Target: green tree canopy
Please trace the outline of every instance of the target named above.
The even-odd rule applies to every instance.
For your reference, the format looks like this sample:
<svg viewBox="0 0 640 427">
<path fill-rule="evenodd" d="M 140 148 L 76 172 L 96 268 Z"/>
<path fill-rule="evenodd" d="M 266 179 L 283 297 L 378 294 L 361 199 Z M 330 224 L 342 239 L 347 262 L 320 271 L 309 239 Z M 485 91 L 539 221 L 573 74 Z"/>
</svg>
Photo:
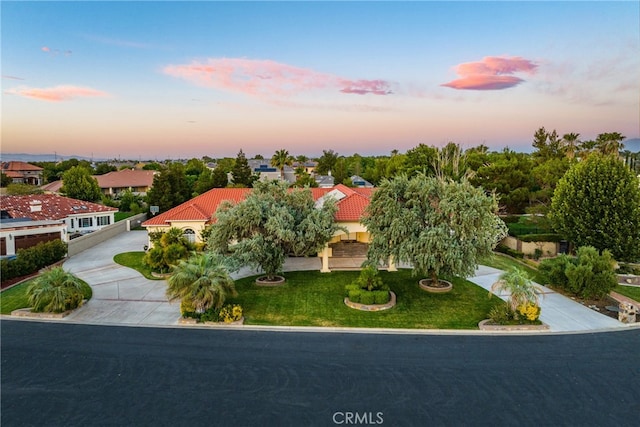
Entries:
<svg viewBox="0 0 640 427">
<path fill-rule="evenodd" d="M 192 191 L 188 184 L 184 166 L 180 163 L 171 163 L 161 169 L 160 173 L 156 174 L 153 179 L 153 185 L 147 195 L 148 199 L 148 203 L 150 206 L 154 205 L 159 206 L 160 211 L 163 212 L 176 206 L 186 201 L 191 198 Z"/>
<path fill-rule="evenodd" d="M 322 156 L 317 159 L 316 173 L 322 175 L 326 175 L 333 170 L 338 159 L 338 154 L 332 150 L 323 150 Z"/>
<path fill-rule="evenodd" d="M 74 309 L 82 305 L 84 298 L 81 281 L 78 278 L 67 272 L 61 267 L 55 267 L 43 273 L 28 286 L 27 291 L 29 301 L 34 312 L 54 312 L 58 313 Z"/>
<path fill-rule="evenodd" d="M 640 181 L 616 156 L 605 156 L 595 152 L 582 161 L 573 165 L 559 181 L 554 193 L 549 216 L 556 230 L 578 246 L 592 246 L 601 251 L 608 249 L 618 261 L 637 261 L 640 257 Z"/>
<path fill-rule="evenodd" d="M 223 202 L 216 213 L 216 222 L 212 226 L 207 246 L 214 251 L 225 254 L 229 252 L 230 246 L 233 242 L 238 242 L 232 246 L 232 256 L 242 264 L 262 269 L 270 280 L 282 269 L 286 255 L 303 256 L 320 251 L 339 228 L 333 219 L 337 208 L 333 200 L 325 200 L 321 206 L 316 207 L 310 190 L 295 189 L 289 190 L 285 182 L 273 181 L 257 181 L 254 188 L 244 201 L 234 205 L 229 202 Z"/>
<path fill-rule="evenodd" d="M 294 158 L 290 155 L 288 151 L 284 149 L 281 149 L 276 151 L 272 157 L 270 162 L 271 166 L 278 168 L 280 171 L 280 179 L 284 180 L 284 166 L 290 166 L 293 164 Z"/>
<path fill-rule="evenodd" d="M 506 235 L 506 226 L 496 215 L 497 203 L 494 197 L 489 196 L 480 188 L 474 187 L 466 180 L 455 182 L 419 174 L 411 178 L 404 175 L 385 181 L 374 194 L 362 222 L 372 235 L 368 256 L 368 263 L 376 265 L 392 256 L 396 262 L 409 262 L 417 275 L 427 275 L 436 283 L 439 275 L 461 276 L 465 277 L 473 274 L 481 257 L 489 255 L 500 239 Z"/>
<path fill-rule="evenodd" d="M 68 197 L 91 202 L 101 201 L 102 193 L 96 179 L 92 177 L 89 171 L 81 166 L 75 166 L 63 173 L 63 185 L 60 190 L 62 194 L 66 195 Z"/>
<path fill-rule="evenodd" d="M 243 187 L 251 187 L 255 179 L 252 172 L 245 155 L 241 149 L 236 158 L 235 163 L 231 171 L 232 177 L 232 182 L 234 186 Z"/>
</svg>

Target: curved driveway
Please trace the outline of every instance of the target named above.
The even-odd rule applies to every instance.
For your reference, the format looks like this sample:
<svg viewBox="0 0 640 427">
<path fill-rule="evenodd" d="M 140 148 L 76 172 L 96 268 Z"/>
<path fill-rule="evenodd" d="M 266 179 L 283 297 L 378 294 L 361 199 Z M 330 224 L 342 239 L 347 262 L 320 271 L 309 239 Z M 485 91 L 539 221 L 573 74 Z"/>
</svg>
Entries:
<svg viewBox="0 0 640 427">
<path fill-rule="evenodd" d="M 64 263 L 64 268 L 90 284 L 93 290 L 93 297 L 86 305 L 66 318 L 70 321 L 92 324 L 154 325 L 158 326 L 177 325 L 180 316 L 178 303 L 169 304 L 165 295 L 166 280 L 148 280 L 135 270 L 116 264 L 113 260 L 114 255 L 125 252 L 142 250 L 147 241 L 147 233 L 143 231 L 130 231 L 122 234 L 85 251 L 71 258 Z M 610 317 L 605 316 L 543 286 L 545 296 L 541 300 L 541 320 L 548 324 L 551 332 L 567 332 L 590 331 L 618 329 L 631 327 Z M 487 290 L 497 280 L 502 271 L 480 265 L 474 277 L 468 279 Z M 286 261 L 284 271 L 303 270 L 316 270 L 320 268 L 320 260 L 316 258 L 291 258 Z M 236 278 L 256 273 L 246 269 L 234 275 Z M 324 330 L 345 330 L 345 328 L 329 328 Z M 246 326 L 244 328 L 260 329 L 260 327 Z M 369 330 L 369 332 L 380 332 L 386 330 Z M 506 299 L 509 295 L 503 294 L 501 298 Z M 412 333 L 420 333 L 412 329 Z M 478 331 L 464 331 L 471 333 Z"/>
</svg>

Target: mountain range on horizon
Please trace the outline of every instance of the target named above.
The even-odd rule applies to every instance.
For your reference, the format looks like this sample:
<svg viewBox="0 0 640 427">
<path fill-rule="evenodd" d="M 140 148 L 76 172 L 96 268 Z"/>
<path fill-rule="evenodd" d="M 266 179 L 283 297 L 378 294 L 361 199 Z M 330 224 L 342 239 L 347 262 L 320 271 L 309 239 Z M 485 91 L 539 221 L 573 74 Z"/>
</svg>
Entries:
<svg viewBox="0 0 640 427">
<path fill-rule="evenodd" d="M 55 153 L 43 154 L 21 153 L 0 153 L 0 161 L 46 162 L 67 160 L 74 158 L 80 160 L 84 160 L 101 162 L 114 159 L 98 158 L 92 158 L 84 156 L 72 155 L 62 155 Z M 623 141 L 624 146 L 624 150 L 627 150 L 633 153 L 640 153 L 640 138 L 633 138 Z M 123 161 L 132 160 L 136 160 L 134 159 L 123 159 Z"/>
</svg>

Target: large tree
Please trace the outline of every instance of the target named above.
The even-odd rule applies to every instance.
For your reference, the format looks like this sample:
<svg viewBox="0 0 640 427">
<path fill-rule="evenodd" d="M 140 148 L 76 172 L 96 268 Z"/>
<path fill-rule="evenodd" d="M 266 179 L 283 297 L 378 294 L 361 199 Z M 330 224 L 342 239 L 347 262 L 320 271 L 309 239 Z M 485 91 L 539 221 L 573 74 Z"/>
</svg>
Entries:
<svg viewBox="0 0 640 427">
<path fill-rule="evenodd" d="M 233 185 L 237 187 L 251 187 L 255 179 L 253 176 L 252 172 L 245 155 L 241 149 L 237 155 L 234 165 L 231 171 Z"/>
<path fill-rule="evenodd" d="M 333 170 L 338 159 L 338 154 L 332 150 L 323 150 L 322 156 L 317 159 L 317 165 L 315 170 L 317 174 L 322 175 L 326 175 Z"/>
<path fill-rule="evenodd" d="M 176 206 L 190 199 L 192 195 L 192 189 L 189 187 L 184 166 L 180 163 L 172 163 L 162 168 L 161 172 L 154 176 L 152 189 L 147 193 L 149 206 L 159 206 L 160 211 L 163 212 Z"/>
<path fill-rule="evenodd" d="M 549 215 L 556 230 L 577 246 L 592 246 L 601 251 L 606 249 L 610 250 L 615 259 L 623 261 L 635 261 L 640 259 L 640 181 L 615 155 L 604 156 L 595 152 L 582 161 L 572 166 L 560 180 L 555 190 Z"/>
<path fill-rule="evenodd" d="M 261 268 L 270 280 L 280 272 L 287 255 L 304 256 L 320 251 L 339 228 L 334 220 L 336 206 L 332 199 L 325 200 L 323 204 L 315 204 L 310 190 L 293 189 L 289 190 L 285 182 L 273 181 L 257 181 L 253 190 L 242 202 L 235 205 L 229 202 L 223 202 L 216 212 L 216 222 L 212 226 L 207 246 L 214 251 L 225 254 L 230 253 L 241 264 Z"/>
<path fill-rule="evenodd" d="M 81 166 L 75 166 L 63 173 L 63 185 L 60 189 L 61 193 L 71 198 L 92 202 L 101 200 L 102 193 L 96 179 L 92 177 L 88 170 Z"/>
<path fill-rule="evenodd" d="M 473 187 L 465 178 L 460 182 L 429 177 L 424 174 L 418 174 L 412 178 L 402 175 L 390 180 L 385 180 L 373 196 L 362 221 L 372 236 L 368 254 L 368 262 L 375 265 L 392 257 L 397 262 L 406 262 L 412 265 L 416 275 L 427 276 L 436 284 L 440 275 L 467 277 L 473 274 L 481 258 L 489 254 L 501 238 L 506 235 L 506 226 L 497 216 L 497 203 L 494 197 L 488 195 L 480 188 Z"/>
</svg>

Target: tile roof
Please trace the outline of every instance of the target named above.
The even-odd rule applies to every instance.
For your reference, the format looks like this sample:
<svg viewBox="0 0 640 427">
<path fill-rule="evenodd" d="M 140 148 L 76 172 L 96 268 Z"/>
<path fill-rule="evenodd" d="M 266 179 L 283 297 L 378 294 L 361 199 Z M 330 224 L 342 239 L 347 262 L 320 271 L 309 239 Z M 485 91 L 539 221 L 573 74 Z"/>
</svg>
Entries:
<svg viewBox="0 0 640 427">
<path fill-rule="evenodd" d="M 220 188 L 211 190 L 144 222 L 141 226 L 171 226 L 172 221 L 210 221 L 221 202 L 227 200 L 235 202 L 242 201 L 251 190 L 244 188 Z M 313 200 L 317 200 L 333 190 L 338 190 L 346 196 L 337 202 L 338 211 L 336 215 L 336 221 L 358 221 L 369 203 L 373 188 L 350 188 L 340 184 L 331 188 L 311 188 Z"/>
<path fill-rule="evenodd" d="M 9 171 L 42 171 L 43 168 L 24 162 L 20 161 L 10 161 L 8 162 L 2 162 L 1 167 L 2 172 Z"/>
<path fill-rule="evenodd" d="M 93 176 L 97 181 L 100 188 L 114 188 L 137 187 L 152 187 L 155 171 L 149 170 L 144 170 L 122 169 L 124 170 L 110 172 L 102 175 L 95 175 Z"/>
<path fill-rule="evenodd" d="M 62 180 L 58 180 L 44 185 L 39 188 L 45 192 L 56 193 L 60 192 L 60 190 L 63 184 Z"/>
<path fill-rule="evenodd" d="M 63 219 L 71 215 L 108 212 L 116 212 L 118 209 L 80 200 L 74 199 L 52 194 L 42 194 L 38 195 L 24 195 L 20 196 L 14 195 L 0 196 L 0 208 L 8 213 L 13 218 L 22 218 L 27 217 L 33 220 L 56 220 Z M 32 205 L 41 205 L 40 211 L 32 211 Z"/>
</svg>

